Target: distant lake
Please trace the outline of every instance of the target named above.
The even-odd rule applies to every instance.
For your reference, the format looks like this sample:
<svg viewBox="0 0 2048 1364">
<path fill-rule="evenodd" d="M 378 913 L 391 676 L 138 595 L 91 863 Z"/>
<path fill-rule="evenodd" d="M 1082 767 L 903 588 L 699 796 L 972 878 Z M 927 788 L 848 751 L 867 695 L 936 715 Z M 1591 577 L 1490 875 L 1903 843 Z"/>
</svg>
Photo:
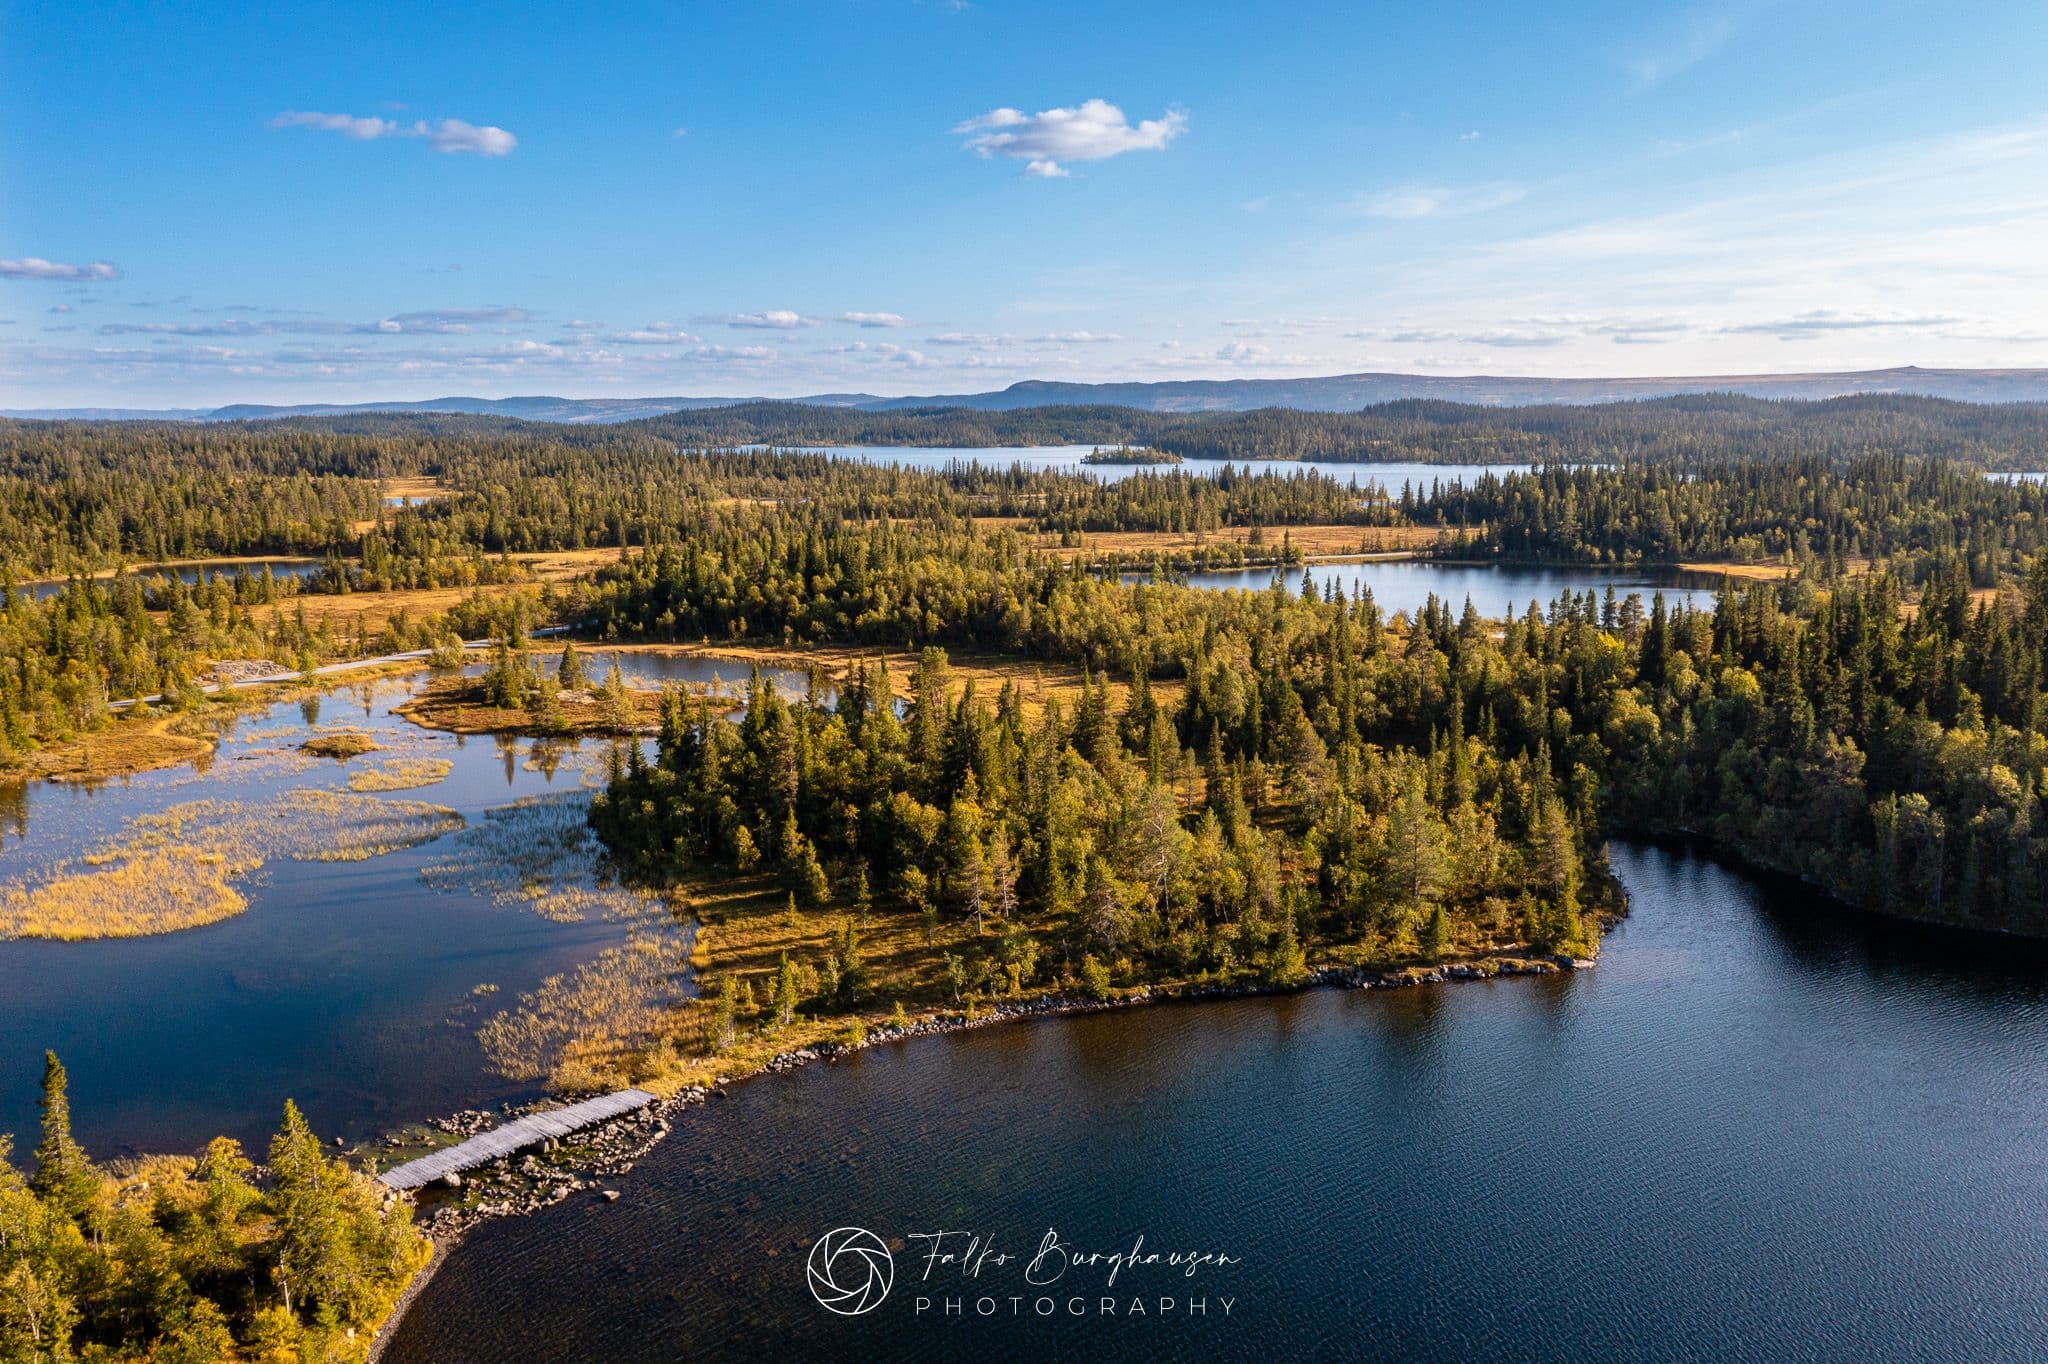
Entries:
<svg viewBox="0 0 2048 1364">
<path fill-rule="evenodd" d="M 1532 602 L 1544 610 L 1563 592 L 1604 594 L 1610 587 L 1619 599 L 1637 593 L 1648 608 L 1655 593 L 1662 592 L 1669 610 L 1684 604 L 1711 611 L 1719 581 L 1711 575 L 1609 570 L 1595 568 L 1451 563 L 1417 560 L 1366 562 L 1330 559 L 1287 568 L 1218 569 L 1190 572 L 1181 579 L 1189 586 L 1212 590 L 1268 590 L 1277 574 L 1288 593 L 1297 593 L 1306 572 L 1321 590 L 1334 582 L 1353 600 L 1368 588 L 1385 617 L 1401 611 L 1414 616 L 1433 593 L 1458 615 L 1467 599 L 1488 619 L 1523 615 Z M 1143 582 L 1147 574 L 1126 574 L 1125 581 Z"/>
<path fill-rule="evenodd" d="M 145 580 L 153 577 L 176 578 L 187 584 L 197 583 L 203 577 L 233 577 L 240 574 L 259 579 L 267 566 L 275 578 L 309 578 L 324 568 L 324 560 L 305 558 L 253 559 L 193 561 L 172 566 L 145 566 L 128 569 L 125 576 Z M 16 590 L 37 601 L 60 594 L 68 583 L 63 579 L 53 579 L 19 585 Z"/>
<path fill-rule="evenodd" d="M 873 464 L 939 471 L 954 463 L 971 463 L 1002 471 L 1014 466 L 1032 470 L 1063 470 L 1083 473 L 1110 483 L 1144 472 L 1160 473 L 1176 471 L 1198 475 L 1213 475 L 1228 466 L 1245 473 L 1285 474 L 1312 470 L 1360 488 L 1372 483 L 1397 497 L 1405 483 L 1413 485 L 1420 496 L 1433 482 L 1475 482 L 1488 473 L 1499 475 L 1528 472 L 1538 466 L 1525 463 L 1465 465 L 1410 462 L 1368 463 L 1341 461 L 1187 459 L 1177 465 L 1083 464 L 1084 457 L 1104 446 L 1086 445 L 1007 447 L 815 446 L 773 448 L 790 452 L 821 453 Z"/>
</svg>

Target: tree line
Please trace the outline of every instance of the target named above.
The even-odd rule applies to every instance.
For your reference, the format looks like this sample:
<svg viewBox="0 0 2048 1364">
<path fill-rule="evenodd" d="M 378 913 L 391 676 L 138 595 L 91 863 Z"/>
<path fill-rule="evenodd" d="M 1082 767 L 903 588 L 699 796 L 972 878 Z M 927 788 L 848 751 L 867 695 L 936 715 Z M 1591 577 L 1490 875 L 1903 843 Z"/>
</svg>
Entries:
<svg viewBox="0 0 2048 1364">
<path fill-rule="evenodd" d="M 1313 877 L 1312 914 L 1294 924 L 1303 937 L 1330 933 L 1348 904 L 1377 903 L 1384 881 L 1343 869 L 1361 833 L 1419 779 L 1423 800 L 1448 829 L 1483 812 L 1510 849 L 1493 866 L 1523 869 L 1551 809 L 1567 822 L 1576 858 L 1587 861 L 1602 828 L 1700 835 L 1755 864 L 1805 876 L 1852 903 L 1946 921 L 2047 931 L 2041 889 L 2048 848 L 2036 832 L 2047 785 L 2039 697 L 2048 633 L 2048 572 L 2037 555 L 2024 582 L 1979 600 L 1960 554 L 1938 560 L 1912 608 L 1894 572 L 1735 588 L 1710 612 L 1572 595 L 1499 627 L 1436 601 L 1397 628 L 1370 601 L 1317 592 L 1210 593 L 1157 584 L 1127 585 L 1029 559 L 999 538 L 887 523 L 777 531 L 766 524 L 712 544 L 663 549 L 603 573 L 589 600 L 593 627 L 612 638 L 722 638 L 950 647 L 1069 663 L 1128 680 L 1130 708 L 1102 727 L 1096 692 L 1073 704 L 1065 729 L 1004 731 L 1003 708 L 961 718 L 963 750 L 981 751 L 984 728 L 1057 767 L 1070 751 L 1106 782 L 1082 803 L 1097 816 L 1131 809 L 1150 786 L 1178 792 L 1152 809 L 1192 835 L 1212 813 L 1222 829 L 1265 827 L 1222 814 L 1235 788 L 1254 810 L 1261 776 L 1289 794 L 1271 864 Z M 652 772 L 625 771 L 614 795 L 635 814 L 607 832 L 636 859 L 731 858 L 741 825 L 759 856 L 787 856 L 782 808 L 747 804 L 711 818 L 723 790 L 688 755 L 713 751 L 702 717 L 670 728 Z M 833 881 L 916 851 L 864 813 L 829 831 L 804 821 L 897 799 L 896 781 L 805 795 L 802 763 L 787 807 Z M 1467 903 L 1544 904 L 1518 869 L 1443 899 L 1452 939 L 1478 932 L 1457 916 Z M 942 783 L 912 761 L 900 792 L 927 805 L 966 775 L 956 764 Z M 1013 768 L 974 769 L 978 804 L 1021 788 Z M 1025 866 L 1043 825 L 999 802 Z M 757 755 L 716 763 L 745 792 L 762 790 Z M 872 699 L 844 726 L 891 735 L 888 706 Z M 641 846 L 633 827 L 670 831 L 671 800 L 694 833 Z M 936 733 L 937 700 L 913 693 L 910 714 Z M 1443 847 L 1489 849 L 1490 838 L 1466 826 Z M 791 720 L 795 734 L 830 722 L 837 705 Z M 1101 847 L 1130 850 L 1143 843 L 1120 827 Z M 872 696 L 877 683 L 847 679 L 840 697 Z M 1129 771 L 1145 774 L 1134 793 L 1115 785 Z"/>
</svg>

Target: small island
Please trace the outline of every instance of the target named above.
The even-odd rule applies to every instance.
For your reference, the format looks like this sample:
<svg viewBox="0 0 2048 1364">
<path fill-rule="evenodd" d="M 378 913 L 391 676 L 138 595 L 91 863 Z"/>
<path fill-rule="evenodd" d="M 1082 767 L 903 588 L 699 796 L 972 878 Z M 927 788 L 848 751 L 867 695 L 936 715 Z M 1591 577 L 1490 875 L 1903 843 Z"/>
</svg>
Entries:
<svg viewBox="0 0 2048 1364">
<path fill-rule="evenodd" d="M 1108 448 L 1098 447 L 1082 458 L 1082 463 L 1090 465 L 1177 465 L 1184 462 L 1181 455 L 1151 447 L 1120 445 Z"/>
</svg>

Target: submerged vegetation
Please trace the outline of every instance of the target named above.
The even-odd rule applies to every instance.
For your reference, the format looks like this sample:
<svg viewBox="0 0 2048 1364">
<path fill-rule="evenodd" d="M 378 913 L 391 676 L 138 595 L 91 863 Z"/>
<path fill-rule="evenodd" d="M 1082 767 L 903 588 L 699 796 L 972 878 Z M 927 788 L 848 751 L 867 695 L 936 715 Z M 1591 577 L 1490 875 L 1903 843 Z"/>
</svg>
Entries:
<svg viewBox="0 0 2048 1364">
<path fill-rule="evenodd" d="M 660 911 L 661 899 L 650 891 L 623 886 L 600 875 L 599 856 L 602 851 L 586 820 L 587 798 L 580 790 L 527 797 L 490 810 L 449 842 L 445 855 L 424 869 L 421 876 L 433 887 L 474 889 L 501 904 L 525 906 L 543 917 L 559 922 L 575 922 L 597 917 L 635 919 Z"/>
</svg>

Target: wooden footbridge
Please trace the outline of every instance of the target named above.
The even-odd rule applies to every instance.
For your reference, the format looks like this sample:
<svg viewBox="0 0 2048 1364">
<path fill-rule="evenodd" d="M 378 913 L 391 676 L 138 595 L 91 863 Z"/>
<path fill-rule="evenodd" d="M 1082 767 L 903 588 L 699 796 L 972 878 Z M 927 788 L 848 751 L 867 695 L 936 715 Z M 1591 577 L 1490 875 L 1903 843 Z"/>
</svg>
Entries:
<svg viewBox="0 0 2048 1364">
<path fill-rule="evenodd" d="M 656 1102 L 656 1095 L 640 1089 L 625 1089 L 562 1107 L 529 1114 L 452 1146 L 396 1167 L 378 1176 L 384 1184 L 397 1189 L 415 1189 L 450 1175 L 472 1169 L 552 1139 L 560 1138 Z"/>
</svg>

